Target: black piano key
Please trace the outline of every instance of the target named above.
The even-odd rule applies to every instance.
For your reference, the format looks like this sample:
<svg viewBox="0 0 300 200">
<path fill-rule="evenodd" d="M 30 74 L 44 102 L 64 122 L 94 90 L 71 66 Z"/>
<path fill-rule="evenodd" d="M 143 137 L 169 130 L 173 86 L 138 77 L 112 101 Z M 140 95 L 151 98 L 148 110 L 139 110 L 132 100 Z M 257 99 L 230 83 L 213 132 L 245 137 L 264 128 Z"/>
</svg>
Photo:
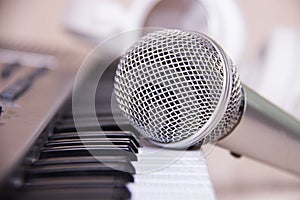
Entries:
<svg viewBox="0 0 300 200">
<path fill-rule="evenodd" d="M 95 122 L 94 117 L 92 121 L 91 118 L 94 115 L 91 115 L 87 113 L 84 115 L 77 116 L 76 122 L 77 126 L 80 130 L 85 130 L 89 131 L 94 130 L 99 130 L 99 124 L 102 130 L 121 130 L 121 128 L 119 127 L 125 128 L 129 130 L 133 128 L 131 126 L 130 124 L 126 118 L 119 114 L 113 115 L 111 111 L 105 111 L 105 113 L 96 113 L 97 117 L 97 122 Z M 55 126 L 54 128 L 54 132 L 65 132 L 76 131 L 76 129 L 73 117 L 69 115 L 68 117 L 64 116 L 59 120 L 57 121 Z"/>
<path fill-rule="evenodd" d="M 126 145 L 79 145 L 77 146 L 72 146 L 50 147 L 45 147 L 41 150 L 40 157 L 41 159 L 44 158 L 58 157 L 77 156 L 126 156 L 132 161 L 136 161 L 137 157 L 133 150 L 130 146 Z"/>
<path fill-rule="evenodd" d="M 97 187 L 95 186 L 102 187 L 124 187 L 127 183 L 125 180 L 119 177 L 115 176 L 94 176 L 96 177 L 89 176 L 85 177 L 85 176 L 77 176 L 73 177 L 55 177 L 37 178 L 29 180 L 24 186 L 27 189 L 36 189 L 57 188 L 78 187 Z"/>
<path fill-rule="evenodd" d="M 48 165 L 59 164 L 86 163 L 96 163 L 100 162 L 105 163 L 114 163 L 112 162 L 119 163 L 128 163 L 131 165 L 132 165 L 128 157 L 124 156 L 100 156 L 96 157 L 92 156 L 77 156 L 73 157 L 56 157 L 50 158 L 40 159 L 33 163 L 32 165 L 37 166 Z"/>
<path fill-rule="evenodd" d="M 117 145 L 115 146 L 125 145 L 130 147 L 130 149 L 132 149 L 134 153 L 138 153 L 138 148 L 128 139 L 115 139 L 107 140 L 91 139 L 87 140 L 83 139 L 76 139 L 74 140 L 57 141 L 53 142 L 54 141 L 49 142 L 44 146 L 47 147 L 52 147 L 71 146 L 77 146 L 81 145 L 88 146 L 93 146 L 98 145 L 96 146 L 111 145 Z"/>
<path fill-rule="evenodd" d="M 136 136 L 130 132 L 128 131 L 93 131 L 87 132 L 89 131 L 85 132 L 81 132 L 79 133 L 80 135 L 76 132 L 65 132 L 52 134 L 49 139 L 51 140 L 70 139 L 75 139 L 94 138 L 105 138 L 109 139 L 120 138 L 126 138 L 130 139 L 138 148 L 140 146 L 139 142 Z"/>
<path fill-rule="evenodd" d="M 54 165 L 61 165 L 66 164 L 64 165 L 71 164 L 95 164 L 99 163 L 109 166 L 111 166 L 112 163 L 115 168 L 117 166 L 121 166 L 114 169 L 124 170 L 125 168 L 129 172 L 134 174 L 135 173 L 135 169 L 132 164 L 130 160 L 127 157 L 123 156 L 103 156 L 99 157 L 87 156 L 85 157 L 59 157 L 42 159 L 38 160 L 32 164 L 32 167 L 40 167 Z"/>
<path fill-rule="evenodd" d="M 126 122 L 124 122 L 118 123 L 118 126 L 115 122 L 111 121 L 100 121 L 99 124 L 87 123 L 79 124 L 78 123 L 77 128 L 74 123 L 69 123 L 59 124 L 55 125 L 53 132 L 55 133 L 64 132 L 76 132 L 77 130 L 77 129 L 81 131 L 96 131 L 94 130 L 113 131 L 130 130 L 133 128 Z M 120 128 L 121 126 L 122 128 L 122 129 Z M 100 127 L 99 125 L 100 123 Z"/>
<path fill-rule="evenodd" d="M 120 199 L 124 198 L 126 199 L 130 197 L 130 193 L 125 185 L 127 182 L 120 178 L 115 176 L 97 176 L 93 177 L 71 177 L 39 178 L 33 179 L 26 183 L 23 188 L 23 191 L 27 191 L 27 193 L 39 193 L 39 191 L 48 190 L 55 192 L 64 189 L 76 188 L 80 190 L 84 189 L 83 191 L 87 189 L 93 189 L 101 191 L 101 196 L 100 200 L 104 196 L 115 199 Z M 93 196 L 88 195 L 83 199 L 89 199 Z M 120 195 L 112 195 L 111 192 L 112 191 L 115 193 L 120 193 Z M 58 198 L 60 199 L 63 197 L 59 196 Z M 69 196 L 65 196 L 68 198 Z"/>
<path fill-rule="evenodd" d="M 64 177 L 89 176 L 93 176 L 93 177 L 98 175 L 103 176 L 117 176 L 129 182 L 133 182 L 133 178 L 134 168 L 129 165 L 117 163 L 77 163 L 75 164 L 59 164 L 55 165 L 37 166 L 33 166 L 26 170 L 25 178 L 28 180 L 35 178 L 52 177 Z"/>
<path fill-rule="evenodd" d="M 130 146 L 132 150 L 136 153 L 138 153 L 138 148 L 134 145 L 136 144 L 132 143 L 130 139 L 126 138 L 114 138 L 110 139 L 104 138 L 94 138 L 86 139 L 82 138 L 84 139 L 77 139 L 59 140 L 50 141 L 44 146 L 46 147 L 50 147 L 69 146 L 88 145 L 126 145 Z"/>
<path fill-rule="evenodd" d="M 85 109 L 83 105 L 81 109 L 75 109 L 77 110 L 76 115 L 78 117 L 90 117 L 95 115 L 96 112 L 96 116 L 100 117 L 101 116 L 111 116 L 122 117 L 121 111 L 120 110 L 114 111 L 113 112 L 111 106 L 107 105 L 95 105 L 95 113 L 91 113 L 87 111 L 89 109 Z M 64 119 L 69 118 L 73 118 L 73 113 L 72 106 L 69 106 L 73 104 L 70 101 L 69 104 L 65 109 L 61 117 Z"/>
<path fill-rule="evenodd" d="M 72 188 L 64 188 L 42 189 L 28 189 L 24 188 L 24 190 L 20 193 L 19 198 L 21 200 L 42 200 L 40 199 L 47 200 L 100 200 L 98 199 L 105 200 L 125 200 L 130 199 L 130 193 L 126 187 L 91 187 L 87 188 L 77 187 L 79 188 L 76 187 Z"/>
<path fill-rule="evenodd" d="M 91 157 L 60 157 L 45 159 L 41 159 L 35 162 L 32 166 L 33 168 L 36 167 L 56 165 L 79 164 L 100 163 L 106 166 L 113 167 L 117 170 L 127 170 L 127 172 L 129 172 L 133 174 L 135 173 L 135 169 L 129 159 L 124 156 L 111 156 L 105 157 L 107 156 L 98 157 L 94 158 L 96 157 L 89 156 Z"/>
<path fill-rule="evenodd" d="M 102 113 L 101 116 L 98 116 L 97 119 L 100 123 L 106 121 L 104 122 L 109 122 L 113 124 L 115 124 L 116 120 L 118 122 L 129 123 L 128 120 L 121 116 L 103 115 Z M 76 122 L 83 124 L 90 124 L 92 118 L 93 119 L 94 119 L 93 116 L 87 116 L 85 117 L 77 117 Z M 73 124 L 74 126 L 74 119 L 73 117 L 69 118 L 63 117 L 65 118 L 61 118 L 58 122 L 57 120 L 57 124 Z"/>
</svg>

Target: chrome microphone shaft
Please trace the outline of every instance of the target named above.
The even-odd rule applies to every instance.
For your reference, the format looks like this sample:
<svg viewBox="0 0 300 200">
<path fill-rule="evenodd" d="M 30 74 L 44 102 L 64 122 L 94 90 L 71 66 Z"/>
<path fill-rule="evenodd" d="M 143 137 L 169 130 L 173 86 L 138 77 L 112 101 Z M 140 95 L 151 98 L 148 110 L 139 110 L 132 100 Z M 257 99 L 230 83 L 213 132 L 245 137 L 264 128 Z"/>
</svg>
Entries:
<svg viewBox="0 0 300 200">
<path fill-rule="evenodd" d="M 271 103 L 244 85 L 243 85 L 246 102 L 244 114 L 240 122 L 233 131 L 233 132 L 223 139 L 218 142 L 218 145 L 236 153 L 243 155 L 288 171 L 298 175 L 300 175 L 300 161 L 299 157 L 300 151 L 300 122 L 296 119 Z"/>
</svg>

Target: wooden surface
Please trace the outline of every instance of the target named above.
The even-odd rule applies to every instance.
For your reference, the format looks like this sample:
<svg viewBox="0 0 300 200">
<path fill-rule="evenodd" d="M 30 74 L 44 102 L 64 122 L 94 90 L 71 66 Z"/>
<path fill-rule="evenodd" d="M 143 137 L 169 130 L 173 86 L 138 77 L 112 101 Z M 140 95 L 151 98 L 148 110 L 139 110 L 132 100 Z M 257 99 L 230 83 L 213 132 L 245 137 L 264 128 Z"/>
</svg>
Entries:
<svg viewBox="0 0 300 200">
<path fill-rule="evenodd" d="M 210 173 L 216 192 L 218 199 L 222 200 L 245 199 L 300 199 L 300 178 L 261 164 L 246 158 L 236 159 L 229 155 L 229 152 L 216 147 L 207 157 L 207 162 Z M 8 41 L 47 46 L 51 48 L 61 48 L 79 52 L 84 56 L 94 46 L 82 40 L 80 37 L 71 34 L 63 28 L 62 23 L 66 2 L 61 0 L 2 0 L 0 3 L 0 41 Z M 283 1 L 265 0 L 261 1 L 257 0 L 250 1 L 242 0 L 237 0 L 245 17 L 248 33 L 246 56 L 246 61 L 254 60 L 263 46 L 274 27 L 279 26 L 285 26 L 294 28 L 300 32 L 300 0 L 287 0 Z"/>
</svg>

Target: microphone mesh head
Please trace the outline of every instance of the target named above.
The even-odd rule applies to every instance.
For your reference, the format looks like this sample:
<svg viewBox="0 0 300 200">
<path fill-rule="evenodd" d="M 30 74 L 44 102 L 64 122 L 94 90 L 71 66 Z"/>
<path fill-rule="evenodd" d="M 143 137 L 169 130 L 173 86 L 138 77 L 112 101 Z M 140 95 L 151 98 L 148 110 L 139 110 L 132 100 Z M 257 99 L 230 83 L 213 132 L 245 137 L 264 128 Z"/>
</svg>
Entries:
<svg viewBox="0 0 300 200">
<path fill-rule="evenodd" d="M 135 127 L 142 134 L 155 143 L 163 146 L 181 148 L 200 142 L 213 142 L 229 133 L 235 126 L 238 122 L 242 114 L 241 109 L 243 102 L 241 85 L 235 67 L 225 54 L 221 48 L 209 38 L 201 34 L 174 30 L 165 29 L 165 30 L 154 32 L 145 36 L 128 50 L 121 59 L 116 72 L 115 83 L 115 92 L 118 104 L 123 113 Z"/>
</svg>

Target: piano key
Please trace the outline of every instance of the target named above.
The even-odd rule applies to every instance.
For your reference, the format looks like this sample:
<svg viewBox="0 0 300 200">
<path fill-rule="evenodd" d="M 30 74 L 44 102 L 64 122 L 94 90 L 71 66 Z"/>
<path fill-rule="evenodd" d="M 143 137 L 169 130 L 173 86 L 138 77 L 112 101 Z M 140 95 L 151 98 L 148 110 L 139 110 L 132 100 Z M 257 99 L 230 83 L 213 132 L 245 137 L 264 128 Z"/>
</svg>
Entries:
<svg viewBox="0 0 300 200">
<path fill-rule="evenodd" d="M 130 160 L 134 161 L 137 160 L 136 154 L 135 154 L 133 149 L 130 146 L 126 145 L 78 145 L 76 146 L 72 146 L 50 147 L 45 147 L 41 150 L 40 157 L 41 158 L 59 157 L 76 156 L 121 156 L 127 156 Z"/>
<path fill-rule="evenodd" d="M 26 188 L 20 193 L 19 198 L 19 199 L 24 200 L 41 200 L 39 199 L 48 200 L 54 200 L 52 199 L 61 200 L 100 200 L 98 199 L 107 200 L 125 200 L 130 199 L 130 193 L 126 187 L 122 188 L 116 187 L 91 187 L 87 188 L 76 187 L 72 188 L 63 188 L 43 189 L 27 190 Z"/>
<path fill-rule="evenodd" d="M 116 121 L 124 122 L 128 123 L 127 119 L 121 116 L 114 116 L 110 114 L 105 115 L 101 114 L 98 114 L 97 118 L 100 123 L 105 121 L 106 122 L 112 122 L 110 123 L 115 124 Z M 65 118 L 61 118 L 58 122 L 57 120 L 57 124 L 74 124 L 74 118 L 72 117 L 68 118 L 64 117 Z M 93 116 L 85 116 L 83 117 L 77 117 L 76 120 L 78 122 L 84 124 L 86 123 L 89 124 L 91 120 L 92 117 L 93 119 Z"/>
<path fill-rule="evenodd" d="M 31 180 L 24 185 L 23 190 L 30 190 L 36 192 L 36 190 L 55 189 L 55 190 L 60 189 L 77 188 L 81 189 L 82 188 L 94 188 L 100 190 L 111 188 L 118 188 L 120 191 L 123 190 L 123 194 L 122 196 L 126 195 L 125 196 L 129 197 L 130 193 L 125 185 L 126 185 L 127 182 L 120 178 L 115 176 L 98 176 L 94 177 L 59 177 L 51 178 L 53 177 L 47 178 L 38 178 Z M 113 191 L 116 192 L 118 191 Z"/>
<path fill-rule="evenodd" d="M 113 116 L 119 118 L 123 117 L 123 119 L 125 119 L 121 113 L 121 111 L 117 109 L 117 108 L 113 110 L 110 105 L 96 104 L 95 107 L 95 111 L 92 113 L 85 108 L 87 107 L 81 106 L 80 108 L 76 108 L 76 116 L 79 117 L 91 117 L 95 115 L 99 117 L 102 116 Z M 72 104 L 72 100 L 68 100 L 64 109 L 64 111 L 61 116 L 61 119 L 73 118 L 74 117 L 73 113 Z"/>
<path fill-rule="evenodd" d="M 56 157 L 50 158 L 40 159 L 33 163 L 32 165 L 37 166 L 47 165 L 58 164 L 80 163 L 96 163 L 100 162 L 105 163 L 113 163 L 111 162 L 120 163 L 128 163 L 131 165 L 132 165 L 128 157 L 124 156 L 96 156 L 98 157 L 90 156 L 77 156 L 73 157 Z"/>
<path fill-rule="evenodd" d="M 137 147 L 130 139 L 126 138 L 109 138 L 111 139 L 105 138 L 83 138 L 81 139 L 66 139 L 50 141 L 44 146 L 47 147 L 52 147 L 67 146 L 86 145 L 127 145 L 131 147 L 135 153 L 138 153 L 138 149 Z"/>
<path fill-rule="evenodd" d="M 83 106 L 80 112 L 79 110 L 76 114 L 76 116 L 81 117 L 90 117 L 94 115 L 96 113 L 97 116 L 102 115 L 107 115 L 112 116 L 112 112 L 110 107 L 106 106 L 102 105 L 104 106 L 99 107 L 95 109 L 95 113 L 92 114 L 92 113 L 87 112 L 85 108 Z M 71 118 L 75 117 L 73 115 L 72 107 L 71 105 L 69 109 L 67 108 L 65 112 L 63 112 L 62 117 L 61 115 L 62 119 Z M 72 104 L 71 102 L 70 104 Z"/>
<path fill-rule="evenodd" d="M 115 121 L 101 121 L 98 123 L 88 122 L 80 124 L 79 123 L 76 127 L 74 123 L 72 123 L 56 124 L 54 128 L 54 133 L 65 132 L 75 132 L 78 130 L 77 129 L 81 131 L 96 131 L 94 130 L 113 131 L 130 130 L 132 129 L 130 125 L 129 125 L 127 121 L 124 121 L 118 122 L 118 126 Z M 125 127 L 121 129 L 120 127 Z"/>
<path fill-rule="evenodd" d="M 104 108 L 107 110 L 105 111 L 97 111 L 100 113 L 96 113 L 97 117 L 96 120 L 94 117 L 95 113 L 91 114 L 87 113 L 83 114 L 76 114 L 76 123 L 81 129 L 90 130 L 95 130 L 99 129 L 99 124 L 103 129 L 108 130 L 120 130 L 119 126 L 126 127 L 124 128 L 128 128 L 132 127 L 129 124 L 128 120 L 121 115 L 122 114 L 117 114 L 113 115 L 112 110 L 108 111 L 108 108 Z M 60 120 L 57 121 L 55 127 L 55 132 L 65 131 L 75 131 L 74 116 L 69 113 L 67 116 L 63 115 Z"/>
<path fill-rule="evenodd" d="M 102 187 L 106 187 L 110 186 L 115 187 L 123 187 L 126 185 L 127 181 L 119 177 L 115 176 L 96 176 L 94 177 L 90 176 L 84 177 L 86 176 L 82 176 L 80 177 L 76 176 L 74 177 L 55 177 L 37 178 L 29 180 L 24 186 L 28 189 L 32 189 L 37 188 L 35 189 L 56 188 L 77 187 L 91 187 L 95 186 Z"/>
<path fill-rule="evenodd" d="M 134 176 L 135 182 L 128 185 L 129 190 L 132 191 L 132 200 L 146 199 L 165 200 L 198 199 L 215 199 L 214 194 L 207 170 L 203 153 L 200 150 L 198 145 L 195 149 L 183 151 L 163 149 L 158 150 L 157 147 L 145 142 L 144 140 L 141 140 L 142 146 L 138 155 L 139 162 L 132 162 L 137 172 Z M 154 153 L 158 151 L 160 153 Z"/>
<path fill-rule="evenodd" d="M 50 140 L 70 139 L 75 139 L 94 138 L 106 138 L 110 139 L 117 138 L 126 138 L 130 139 L 138 148 L 140 146 L 137 138 L 135 135 L 128 131 L 90 131 L 88 132 L 79 132 L 81 133 L 73 132 L 64 132 L 52 134 L 50 137 Z"/>
<path fill-rule="evenodd" d="M 42 159 L 38 160 L 32 164 L 32 167 L 47 166 L 52 165 L 73 164 L 80 164 L 99 163 L 103 164 L 107 166 L 116 167 L 114 166 L 121 165 L 120 170 L 124 170 L 124 166 L 131 173 L 135 173 L 135 169 L 132 164 L 130 160 L 127 157 L 123 156 L 104 156 L 96 157 L 90 156 L 86 156 L 84 157 L 58 157 Z M 118 169 L 120 168 L 115 168 Z"/>
<path fill-rule="evenodd" d="M 129 165 L 117 163 L 104 163 L 106 164 L 100 163 L 87 163 L 65 164 L 61 164 L 41 166 L 33 166 L 26 170 L 25 176 L 28 181 L 33 178 L 50 177 L 65 177 L 88 176 L 98 176 L 96 175 L 105 176 L 117 176 L 129 182 L 133 182 L 133 178 L 132 174 L 136 171 Z"/>
</svg>

